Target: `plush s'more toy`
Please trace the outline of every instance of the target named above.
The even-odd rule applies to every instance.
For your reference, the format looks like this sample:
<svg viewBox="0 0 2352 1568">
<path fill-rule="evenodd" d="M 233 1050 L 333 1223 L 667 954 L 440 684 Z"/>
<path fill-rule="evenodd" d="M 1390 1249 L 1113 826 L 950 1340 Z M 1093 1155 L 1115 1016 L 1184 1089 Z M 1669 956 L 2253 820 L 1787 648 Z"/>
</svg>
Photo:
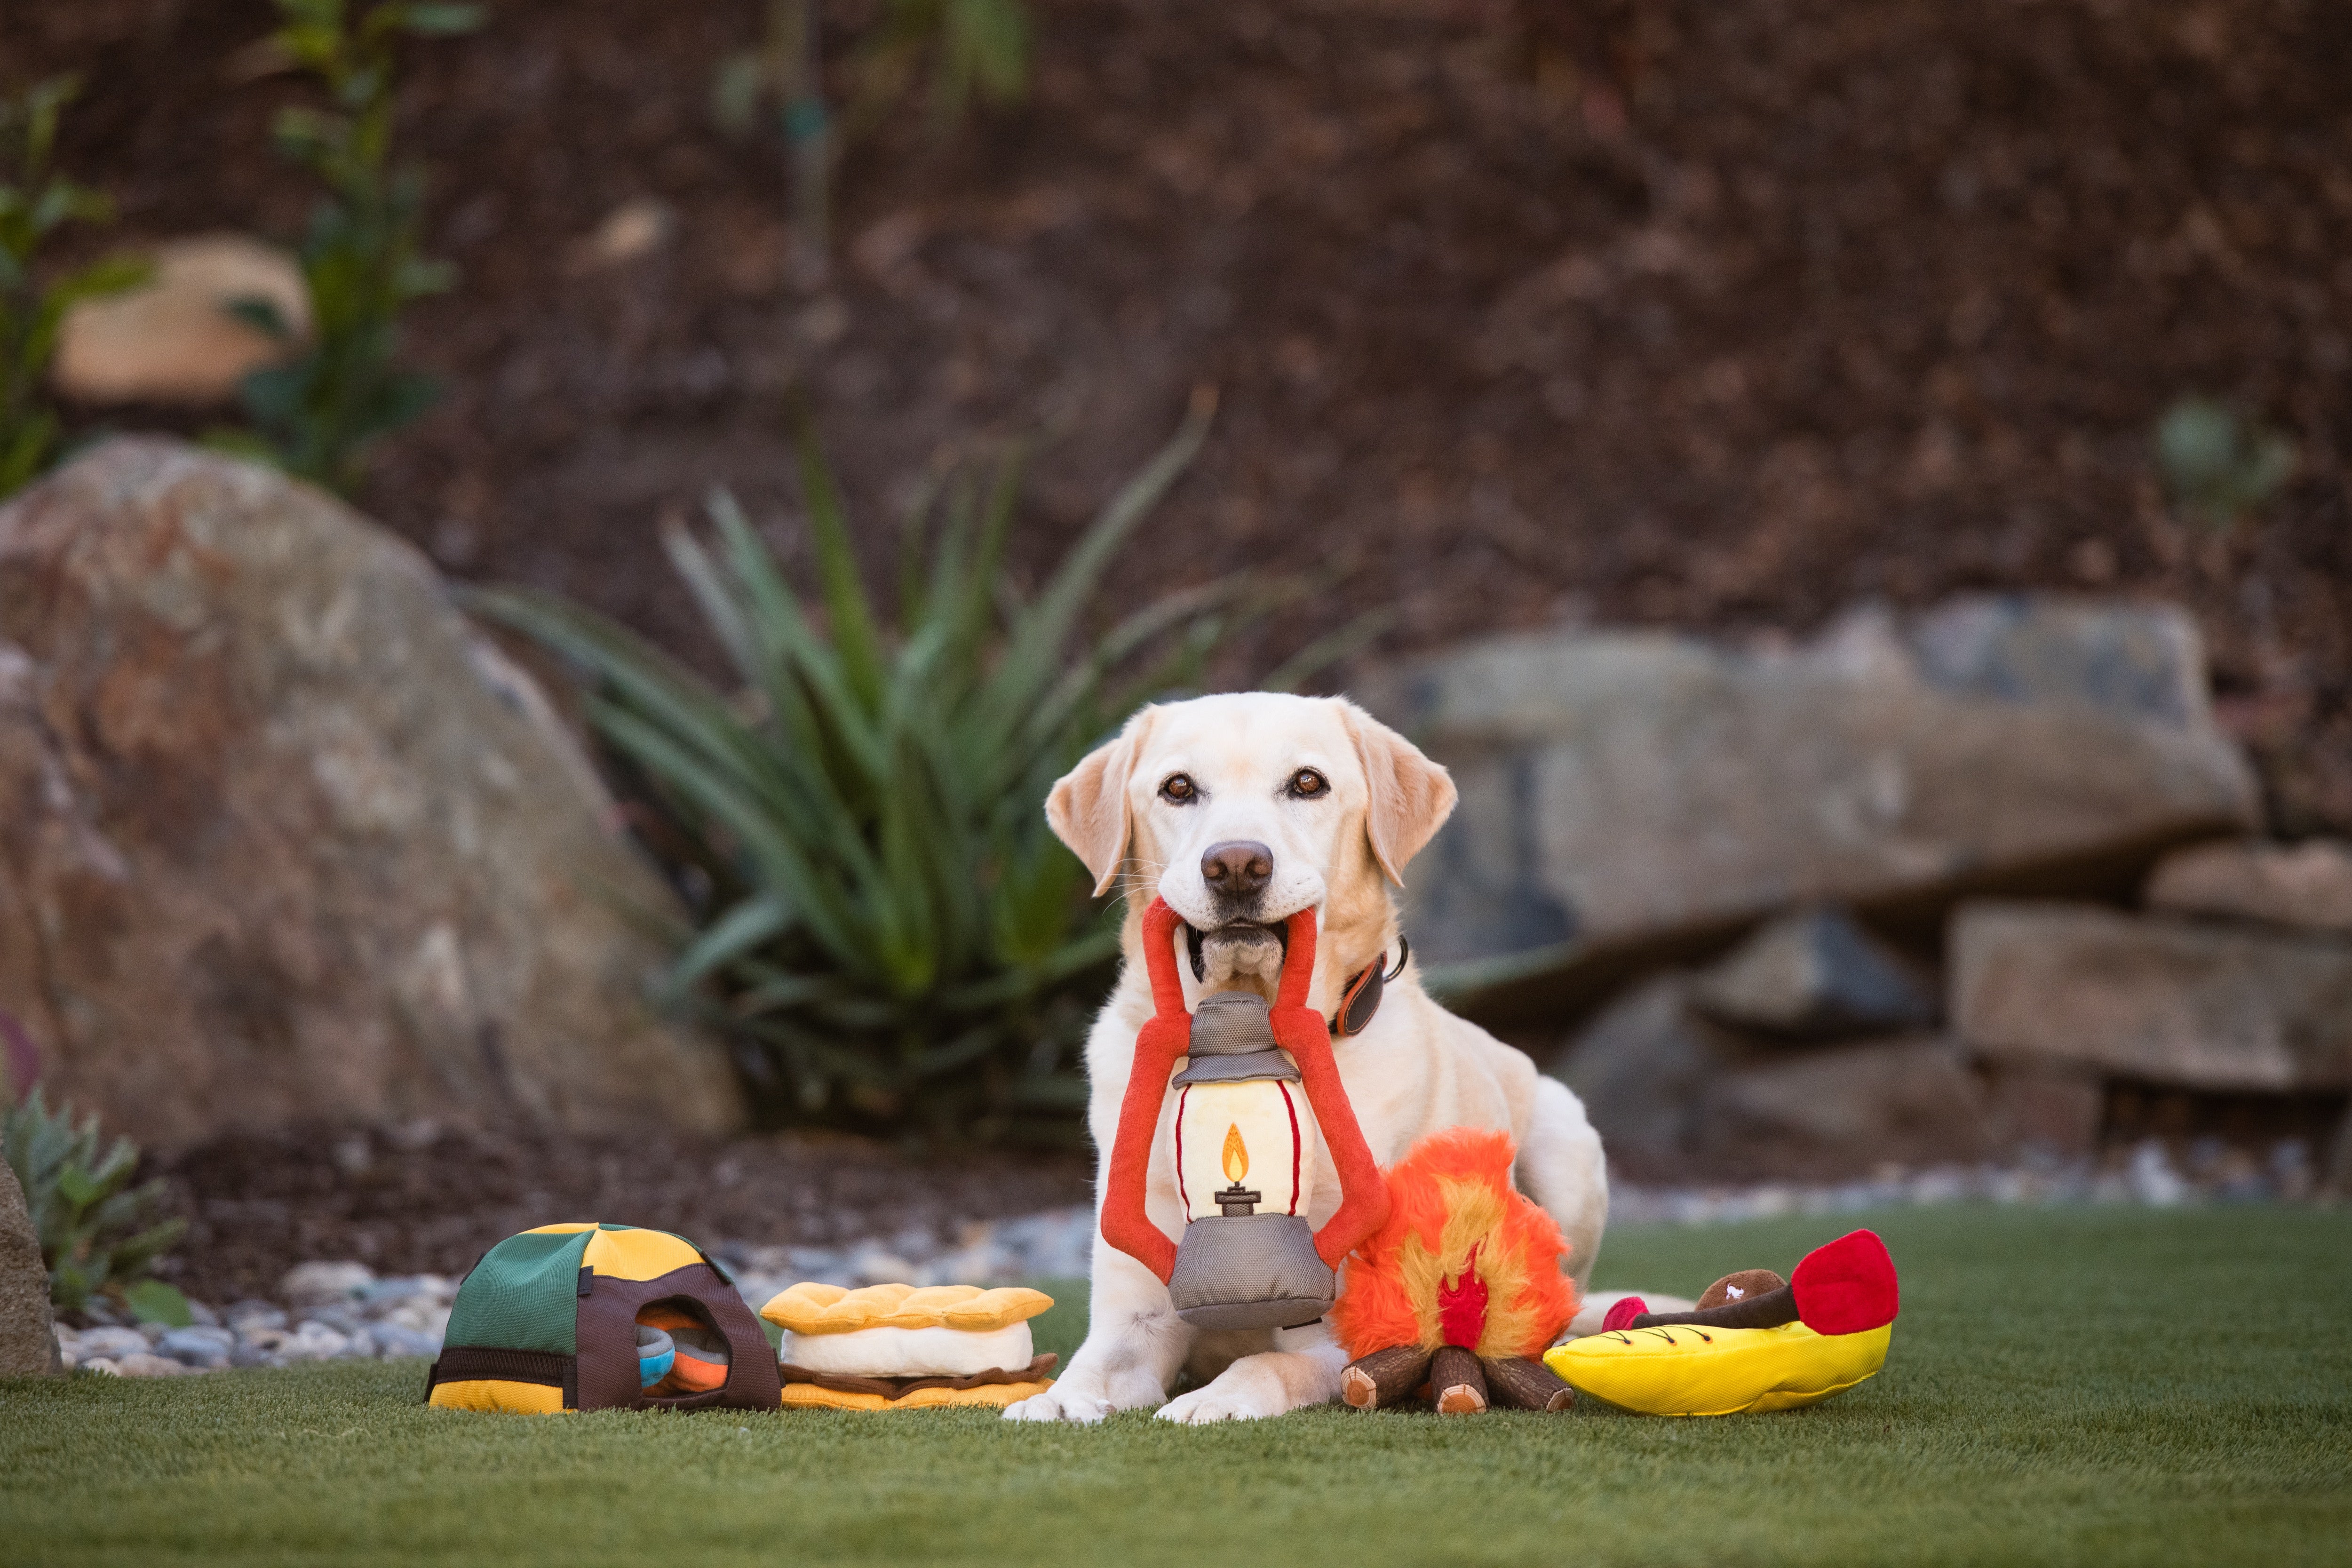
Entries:
<svg viewBox="0 0 2352 1568">
<path fill-rule="evenodd" d="M 1003 1406 L 1045 1391 L 1055 1355 L 1035 1353 L 1029 1321 L 1055 1304 L 1045 1293 L 1024 1288 L 874 1286 L 854 1290 L 830 1285 L 802 1282 L 772 1298 L 760 1315 L 784 1330 L 780 1351 L 782 1407 L 889 1410 L 961 1405 Z"/>
</svg>

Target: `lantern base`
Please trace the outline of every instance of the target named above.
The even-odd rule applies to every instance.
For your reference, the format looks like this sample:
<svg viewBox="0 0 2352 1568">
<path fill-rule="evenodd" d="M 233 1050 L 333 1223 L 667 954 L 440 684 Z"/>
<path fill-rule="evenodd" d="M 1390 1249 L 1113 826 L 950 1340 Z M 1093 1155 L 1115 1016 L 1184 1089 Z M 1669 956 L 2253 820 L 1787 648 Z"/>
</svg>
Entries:
<svg viewBox="0 0 2352 1568">
<path fill-rule="evenodd" d="M 1316 1251 L 1313 1230 L 1305 1217 L 1286 1215 L 1209 1216 L 1186 1225 L 1168 1284 L 1178 1317 L 1193 1327 L 1215 1330 L 1262 1329 L 1300 1326 L 1328 1312 L 1336 1293 L 1336 1276 Z"/>
</svg>

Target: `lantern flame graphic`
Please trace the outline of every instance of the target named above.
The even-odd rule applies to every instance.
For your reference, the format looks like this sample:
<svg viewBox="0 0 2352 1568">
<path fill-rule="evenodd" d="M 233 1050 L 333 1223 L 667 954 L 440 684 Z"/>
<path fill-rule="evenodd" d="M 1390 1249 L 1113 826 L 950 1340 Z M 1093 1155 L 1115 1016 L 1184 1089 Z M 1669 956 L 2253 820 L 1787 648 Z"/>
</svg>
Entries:
<svg viewBox="0 0 2352 1568">
<path fill-rule="evenodd" d="M 1238 1130 L 1238 1124 L 1230 1124 L 1222 1152 L 1223 1170 L 1228 1180 L 1237 1185 L 1245 1178 L 1249 1169 L 1249 1160 L 1246 1147 Z"/>
</svg>

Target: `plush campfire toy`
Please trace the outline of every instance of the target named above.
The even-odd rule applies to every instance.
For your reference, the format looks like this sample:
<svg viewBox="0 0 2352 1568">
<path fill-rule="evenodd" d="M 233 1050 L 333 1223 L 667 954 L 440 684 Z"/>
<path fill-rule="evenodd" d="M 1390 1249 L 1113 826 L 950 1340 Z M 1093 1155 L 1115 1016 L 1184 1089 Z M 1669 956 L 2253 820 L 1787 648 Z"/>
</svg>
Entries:
<svg viewBox="0 0 2352 1568">
<path fill-rule="evenodd" d="M 1354 1359 L 1342 1374 L 1342 1396 L 1350 1406 L 1370 1410 L 1432 1396 L 1441 1414 L 1467 1414 L 1497 1404 L 1520 1410 L 1559 1411 L 1574 1399 L 1570 1386 L 1538 1360 L 1577 1310 L 1575 1289 L 1559 1269 L 1569 1245 L 1549 1215 L 1512 1187 L 1515 1143 L 1503 1132 L 1456 1127 L 1426 1137 L 1386 1173 L 1389 1218 L 1352 1256 L 1332 1316 L 1339 1335 Z"/>
<path fill-rule="evenodd" d="M 1716 1281 L 1689 1312 L 1651 1313 L 1640 1298 L 1628 1297 L 1612 1306 L 1601 1334 L 1572 1340 L 1548 1352 L 1544 1362 L 1575 1388 L 1635 1413 L 1667 1415 L 1709 1415 L 1790 1409 L 1815 1404 L 1874 1376 L 1884 1364 L 1900 1300 L 1895 1271 L 1883 1241 L 1870 1230 L 1856 1230 L 1806 1255 L 1786 1283 L 1769 1270 L 1745 1270 Z"/>
</svg>

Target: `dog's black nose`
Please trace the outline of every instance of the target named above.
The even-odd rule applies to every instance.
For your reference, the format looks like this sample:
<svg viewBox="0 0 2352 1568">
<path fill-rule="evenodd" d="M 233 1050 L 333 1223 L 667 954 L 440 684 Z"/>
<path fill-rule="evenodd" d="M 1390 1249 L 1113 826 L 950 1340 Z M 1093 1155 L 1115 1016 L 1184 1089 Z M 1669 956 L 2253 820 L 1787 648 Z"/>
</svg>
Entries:
<svg viewBox="0 0 2352 1568">
<path fill-rule="evenodd" d="M 1201 859 L 1202 874 L 1212 893 L 1229 899 L 1251 898 L 1264 891 L 1270 881 L 1274 867 L 1273 852 L 1265 845 L 1252 841 L 1225 841 L 1209 847 Z"/>
</svg>

